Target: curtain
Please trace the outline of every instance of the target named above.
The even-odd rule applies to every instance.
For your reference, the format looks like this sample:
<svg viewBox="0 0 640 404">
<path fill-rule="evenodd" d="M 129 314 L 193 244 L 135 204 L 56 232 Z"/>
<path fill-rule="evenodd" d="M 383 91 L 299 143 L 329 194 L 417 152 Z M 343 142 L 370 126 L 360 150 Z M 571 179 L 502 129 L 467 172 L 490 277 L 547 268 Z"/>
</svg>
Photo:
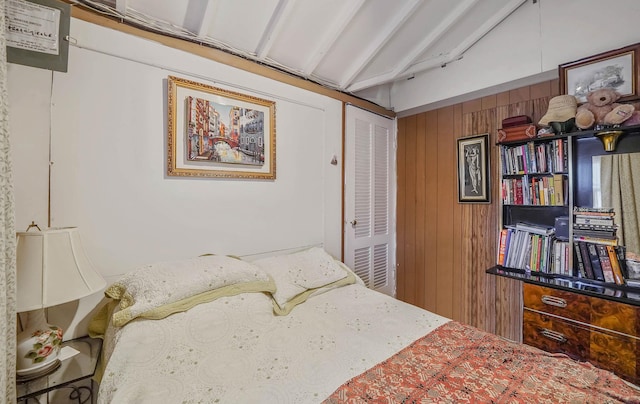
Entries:
<svg viewBox="0 0 640 404">
<path fill-rule="evenodd" d="M 8 119 L 7 66 L 6 57 L 5 22 L 5 0 L 0 0 L 0 186 L 2 190 L 0 197 L 0 366 L 2 366 L 0 373 L 2 380 L 0 380 L 0 399 L 7 403 L 12 403 L 16 401 L 16 386 L 15 379 L 16 353 L 16 278 L 15 245 L 14 198 L 12 172 L 12 166 L 10 158 L 10 141 Z"/>
<path fill-rule="evenodd" d="M 627 259 L 640 260 L 640 218 L 638 214 L 640 210 L 640 153 L 601 156 L 601 170 L 602 206 L 614 208 L 616 213 L 615 220 L 619 227 L 617 233 L 619 240 L 619 244 L 626 246 Z"/>
</svg>

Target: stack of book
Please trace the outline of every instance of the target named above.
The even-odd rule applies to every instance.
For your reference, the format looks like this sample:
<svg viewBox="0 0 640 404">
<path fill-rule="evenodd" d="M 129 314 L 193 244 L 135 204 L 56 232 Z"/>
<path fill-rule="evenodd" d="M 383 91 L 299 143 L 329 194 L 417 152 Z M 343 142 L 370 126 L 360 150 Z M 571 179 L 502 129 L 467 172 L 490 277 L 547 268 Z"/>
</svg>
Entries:
<svg viewBox="0 0 640 404">
<path fill-rule="evenodd" d="M 614 221 L 615 211 L 611 208 L 602 208 L 574 207 L 573 215 L 574 217 L 574 223 L 573 228 L 574 240 L 579 241 L 591 242 L 615 246 L 618 244 L 617 235 L 616 236 L 617 228 Z"/>
<path fill-rule="evenodd" d="M 579 276 L 583 278 L 624 285 L 628 276 L 625 258 L 625 251 L 623 246 L 615 246 L 582 241 L 576 241 L 574 244 L 575 255 Z"/>
<path fill-rule="evenodd" d="M 568 275 L 569 243 L 555 238 L 555 228 L 526 223 L 518 223 L 514 226 L 506 226 L 500 233 L 497 264 L 506 267 L 538 272 Z"/>
<path fill-rule="evenodd" d="M 574 250 L 579 276 L 585 278 L 623 285 L 627 276 L 624 246 L 618 246 L 617 229 L 614 218 L 616 214 L 612 208 L 601 208 L 575 207 L 573 212 L 574 218 L 573 230 L 574 240 Z"/>
<path fill-rule="evenodd" d="M 567 178 L 562 174 L 551 174 L 551 175 L 531 177 L 527 180 L 522 178 L 502 178 L 502 199 L 503 205 L 536 205 L 540 206 L 545 205 L 550 205 L 561 206 L 567 204 L 566 190 L 567 186 Z"/>
<path fill-rule="evenodd" d="M 505 175 L 567 172 L 567 139 L 556 139 L 549 142 L 537 144 L 533 142 L 529 142 L 525 144 L 501 148 L 502 172 Z"/>
</svg>

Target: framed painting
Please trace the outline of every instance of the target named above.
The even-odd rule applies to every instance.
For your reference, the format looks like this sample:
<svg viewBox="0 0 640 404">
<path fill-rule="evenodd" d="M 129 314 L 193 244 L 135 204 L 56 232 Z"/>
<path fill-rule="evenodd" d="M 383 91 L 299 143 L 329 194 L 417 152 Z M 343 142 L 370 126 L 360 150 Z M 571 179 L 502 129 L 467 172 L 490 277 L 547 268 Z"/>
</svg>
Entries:
<svg viewBox="0 0 640 404">
<path fill-rule="evenodd" d="M 276 178 L 276 151 L 275 102 L 172 76 L 168 76 L 168 97 L 167 176 L 259 179 L 272 180 Z"/>
<path fill-rule="evenodd" d="M 490 203 L 490 187 L 489 154 L 488 150 L 489 140 L 489 133 L 463 138 L 457 139 L 458 165 L 458 197 L 459 203 Z"/>
<path fill-rule="evenodd" d="M 559 74 L 560 90 L 562 94 L 574 95 L 580 103 L 586 102 L 586 96 L 589 92 L 602 88 L 612 88 L 621 94 L 619 101 L 628 101 L 638 98 L 637 82 L 639 75 L 637 56 L 640 43 L 628 47 L 606 52 L 565 64 L 559 65 Z"/>
</svg>

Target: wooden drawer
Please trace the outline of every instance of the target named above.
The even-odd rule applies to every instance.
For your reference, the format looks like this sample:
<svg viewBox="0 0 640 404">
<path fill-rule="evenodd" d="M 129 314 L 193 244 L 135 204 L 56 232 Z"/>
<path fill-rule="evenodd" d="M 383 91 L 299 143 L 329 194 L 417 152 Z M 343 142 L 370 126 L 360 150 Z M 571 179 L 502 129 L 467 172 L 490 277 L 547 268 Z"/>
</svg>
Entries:
<svg viewBox="0 0 640 404">
<path fill-rule="evenodd" d="M 609 300 L 590 297 L 591 309 L 591 324 L 595 326 L 615 331 L 629 335 L 636 336 L 640 335 L 640 308 L 630 305 Z"/>
<path fill-rule="evenodd" d="M 576 360 L 587 361 L 599 367 L 613 372 L 624 379 L 636 384 L 640 384 L 640 340 L 631 336 L 606 331 L 591 327 L 587 325 L 570 322 L 559 318 L 525 309 L 523 313 L 523 342 L 552 353 L 563 353 Z"/>
<path fill-rule="evenodd" d="M 582 360 L 586 360 L 590 354 L 590 332 L 589 327 L 571 323 L 562 320 L 555 317 L 542 314 L 526 309 L 523 312 L 523 343 L 554 353 L 563 353 L 575 359 Z"/>
<path fill-rule="evenodd" d="M 637 385 L 640 381 L 640 369 L 638 369 L 638 359 L 637 355 L 640 345 L 639 341 L 635 338 L 628 336 L 613 333 L 603 332 L 597 329 L 593 329 L 590 336 L 590 355 L 588 361 L 601 368 L 612 371 L 621 377 Z"/>
<path fill-rule="evenodd" d="M 640 307 L 613 301 L 531 284 L 523 284 L 524 307 L 530 309 L 555 315 L 576 321 L 633 336 L 640 336 Z"/>
<path fill-rule="evenodd" d="M 562 317 L 589 324 L 591 320 L 591 304 L 588 296 L 573 293 L 546 287 L 525 283 L 523 286 L 523 291 L 524 307 L 531 309 L 556 315 Z"/>
</svg>

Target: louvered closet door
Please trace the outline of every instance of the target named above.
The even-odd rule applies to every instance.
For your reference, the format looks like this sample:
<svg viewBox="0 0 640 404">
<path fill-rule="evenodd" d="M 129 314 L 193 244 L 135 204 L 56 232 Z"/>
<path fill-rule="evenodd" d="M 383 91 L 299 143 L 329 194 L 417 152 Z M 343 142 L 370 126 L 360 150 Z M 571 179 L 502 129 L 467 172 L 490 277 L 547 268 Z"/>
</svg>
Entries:
<svg viewBox="0 0 640 404">
<path fill-rule="evenodd" d="M 357 273 L 370 288 L 395 296 L 395 183 L 396 179 L 395 166 L 395 121 L 352 106 L 347 106 L 346 113 L 345 176 L 345 263 Z"/>
</svg>

